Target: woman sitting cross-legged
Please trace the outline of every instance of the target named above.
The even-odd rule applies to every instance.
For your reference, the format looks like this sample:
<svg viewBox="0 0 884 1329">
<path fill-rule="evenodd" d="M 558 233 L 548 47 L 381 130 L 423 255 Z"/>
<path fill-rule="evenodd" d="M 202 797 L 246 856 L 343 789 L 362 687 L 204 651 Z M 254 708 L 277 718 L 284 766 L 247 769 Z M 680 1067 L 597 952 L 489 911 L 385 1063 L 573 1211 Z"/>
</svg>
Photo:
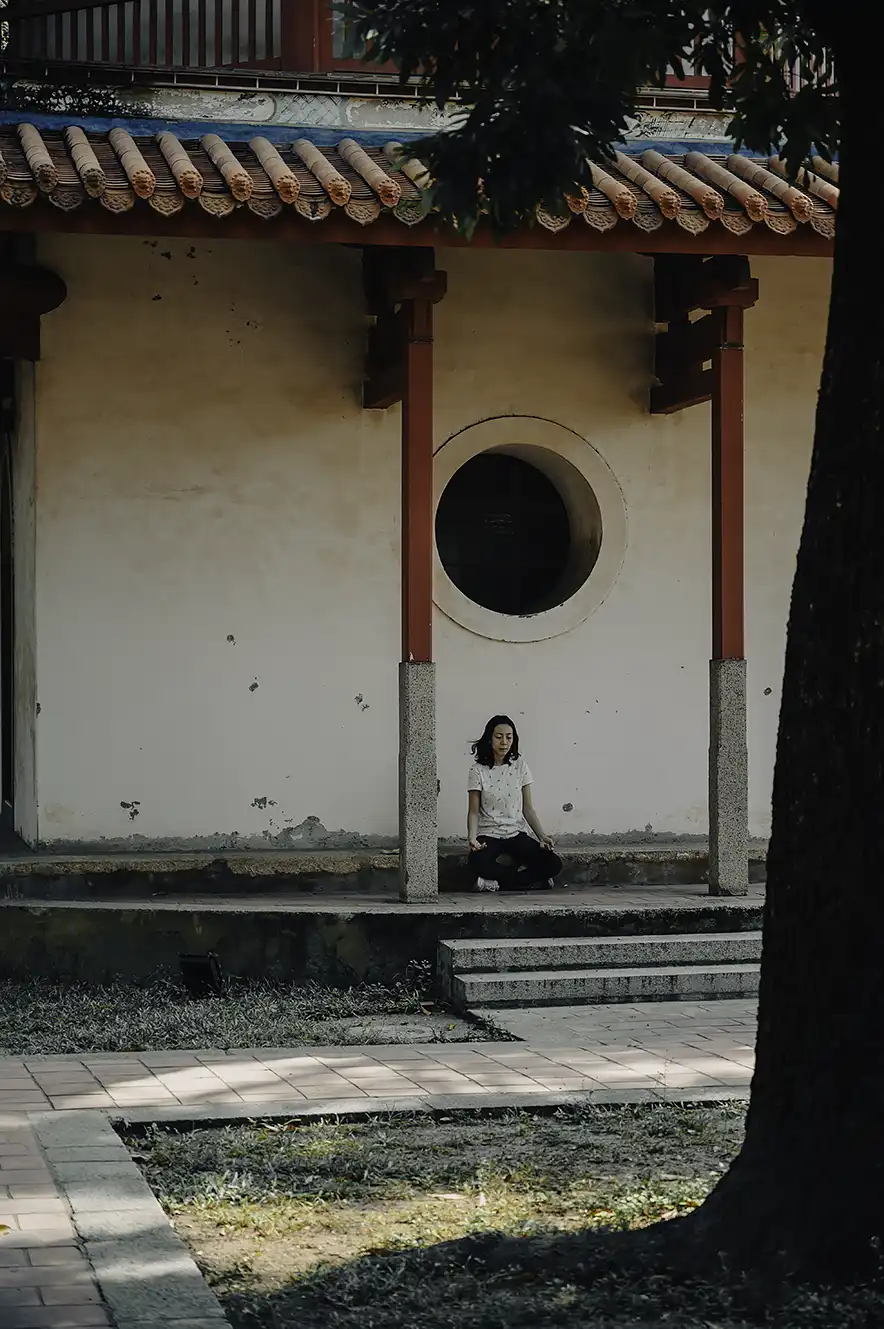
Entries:
<svg viewBox="0 0 884 1329">
<path fill-rule="evenodd" d="M 533 806 L 531 793 L 532 777 L 524 758 L 520 755 L 518 733 L 511 719 L 498 715 L 489 720 L 482 736 L 473 746 L 474 760 L 468 779 L 468 815 L 469 865 L 479 891 L 550 889 L 563 861 L 552 851 L 552 840 L 545 833 Z"/>
</svg>

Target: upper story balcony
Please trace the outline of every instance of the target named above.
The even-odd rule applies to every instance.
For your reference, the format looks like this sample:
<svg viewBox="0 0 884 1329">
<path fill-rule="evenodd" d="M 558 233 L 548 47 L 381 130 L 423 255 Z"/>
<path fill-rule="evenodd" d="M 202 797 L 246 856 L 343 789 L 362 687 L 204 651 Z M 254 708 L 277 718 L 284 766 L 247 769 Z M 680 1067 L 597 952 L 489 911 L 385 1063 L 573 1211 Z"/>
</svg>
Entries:
<svg viewBox="0 0 884 1329">
<path fill-rule="evenodd" d="M 102 71 L 142 81 L 183 81 L 191 84 L 236 83 L 238 73 L 298 75 L 399 82 L 394 66 L 371 61 L 356 39 L 349 20 L 335 12 L 339 0 L 0 0 L 0 60 L 69 81 Z M 702 97 L 710 82 L 697 64 L 686 61 L 681 76 L 667 79 L 667 92 L 677 99 Z M 799 67 L 791 73 L 795 90 L 803 81 Z"/>
<path fill-rule="evenodd" d="M 167 76 L 190 75 L 198 82 L 211 81 L 204 76 L 222 71 L 272 71 L 296 74 L 363 74 L 396 78 L 393 67 L 370 62 L 357 44 L 348 21 L 332 12 L 332 0 L 5 0 L 0 0 L 3 20 L 2 55 L 7 62 L 44 66 L 73 66 L 149 72 Z"/>
</svg>

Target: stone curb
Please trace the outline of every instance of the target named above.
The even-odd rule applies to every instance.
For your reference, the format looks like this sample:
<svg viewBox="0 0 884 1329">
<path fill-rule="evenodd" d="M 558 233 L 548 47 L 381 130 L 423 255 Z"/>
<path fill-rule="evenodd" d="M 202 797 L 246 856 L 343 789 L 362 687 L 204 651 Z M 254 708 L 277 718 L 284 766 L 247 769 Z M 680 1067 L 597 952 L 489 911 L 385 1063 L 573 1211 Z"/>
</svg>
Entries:
<svg viewBox="0 0 884 1329">
<path fill-rule="evenodd" d="M 377 1098 L 356 1102 L 351 1098 L 318 1100 L 314 1102 L 274 1100 L 250 1104 L 247 1111 L 236 1105 L 217 1105 L 102 1109 L 108 1120 L 123 1126 L 162 1124 L 201 1127 L 270 1120 L 313 1120 L 331 1117 L 352 1121 L 364 1120 L 379 1115 L 432 1115 L 462 1111 L 500 1112 L 513 1109 L 540 1109 L 545 1111 L 563 1107 L 602 1105 L 610 1106 L 665 1102 L 683 1105 L 749 1100 L 749 1079 L 744 1085 L 661 1089 L 641 1088 L 586 1091 L 526 1093 L 510 1092 L 479 1094 L 460 1093 L 415 1097 Z"/>
<path fill-rule="evenodd" d="M 59 1191 L 71 1211 L 75 1227 L 103 1297 L 119 1329 L 222 1329 L 229 1324 L 218 1302 L 105 1113 L 96 1111 L 29 1113 L 29 1118 Z M 70 1150 L 77 1150 L 75 1162 L 70 1160 Z"/>
<path fill-rule="evenodd" d="M 685 1105 L 747 1100 L 749 1085 L 743 1086 L 672 1089 L 635 1088 L 559 1093 L 452 1094 L 364 1101 L 357 1106 L 352 1098 L 250 1104 L 247 1111 L 236 1105 L 152 1107 L 31 1112 L 27 1115 L 61 1198 L 65 1203 L 102 1297 L 118 1329 L 224 1329 L 229 1323 L 220 1305 L 114 1127 L 173 1123 L 183 1128 L 272 1120 L 312 1120 L 331 1117 L 355 1122 L 379 1115 L 430 1115 L 468 1111 L 497 1112 L 518 1109 L 550 1110 L 577 1105 L 622 1105 L 665 1102 Z"/>
</svg>

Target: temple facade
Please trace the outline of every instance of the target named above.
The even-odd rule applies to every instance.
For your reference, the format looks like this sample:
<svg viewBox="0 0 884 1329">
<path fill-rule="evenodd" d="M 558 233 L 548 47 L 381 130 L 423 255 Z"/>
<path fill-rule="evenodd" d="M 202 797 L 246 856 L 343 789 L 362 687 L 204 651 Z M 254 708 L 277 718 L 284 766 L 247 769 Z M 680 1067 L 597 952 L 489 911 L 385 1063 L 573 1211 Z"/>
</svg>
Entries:
<svg viewBox="0 0 884 1329">
<path fill-rule="evenodd" d="M 9 75 L 0 126 L 4 323 L 3 793 L 8 823 L 32 847 L 46 850 L 402 846 L 405 899 L 434 893 L 437 842 L 464 839 L 469 746 L 494 712 L 512 716 L 536 780 L 535 804 L 562 845 L 617 839 L 713 838 L 712 889 L 744 889 L 747 837 L 767 836 L 785 631 L 804 497 L 828 301 L 838 168 L 789 186 L 776 159 L 736 157 L 719 116 L 650 105 L 615 162 L 597 166 L 594 189 L 569 217 L 547 217 L 502 243 L 480 230 L 470 244 L 442 229 L 424 207 L 420 141 L 432 118 L 403 96 L 301 89 L 294 80 L 252 90 L 163 88 L 55 91 Z"/>
</svg>

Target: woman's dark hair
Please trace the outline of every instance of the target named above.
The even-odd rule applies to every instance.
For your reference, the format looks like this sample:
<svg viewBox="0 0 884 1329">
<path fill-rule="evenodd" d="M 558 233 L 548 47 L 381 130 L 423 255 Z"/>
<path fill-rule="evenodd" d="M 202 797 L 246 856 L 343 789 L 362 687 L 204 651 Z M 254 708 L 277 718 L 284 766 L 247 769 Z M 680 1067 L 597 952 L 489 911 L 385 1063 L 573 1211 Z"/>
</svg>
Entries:
<svg viewBox="0 0 884 1329">
<path fill-rule="evenodd" d="M 504 725 L 512 729 L 513 735 L 513 743 L 507 758 L 507 764 L 515 761 L 519 756 L 519 736 L 515 725 L 509 717 L 504 715 L 496 715 L 489 720 L 480 739 L 472 744 L 472 750 L 477 763 L 492 768 L 494 764 L 494 756 L 492 746 L 492 738 L 495 728 Z"/>
</svg>

